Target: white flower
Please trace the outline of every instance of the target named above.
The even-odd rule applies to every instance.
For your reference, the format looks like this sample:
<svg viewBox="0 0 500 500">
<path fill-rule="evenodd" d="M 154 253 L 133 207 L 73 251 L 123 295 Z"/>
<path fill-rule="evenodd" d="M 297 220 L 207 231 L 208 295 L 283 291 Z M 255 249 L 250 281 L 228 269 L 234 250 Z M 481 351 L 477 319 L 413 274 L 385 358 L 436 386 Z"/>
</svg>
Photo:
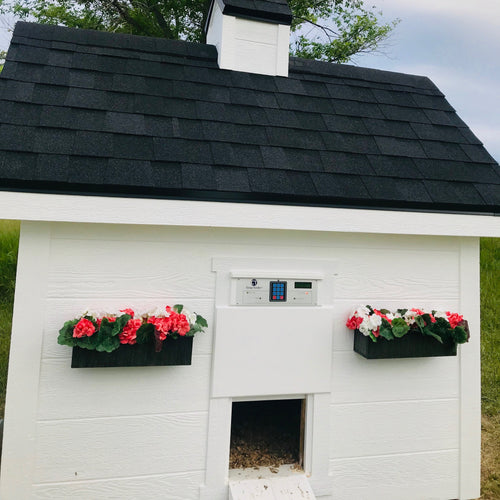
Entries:
<svg viewBox="0 0 500 500">
<path fill-rule="evenodd" d="M 366 316 L 363 321 L 359 327 L 359 330 L 366 336 L 375 331 L 381 326 L 382 322 L 382 317 L 375 315 Z"/>
<path fill-rule="evenodd" d="M 136 310 L 135 308 L 131 308 L 134 310 L 134 319 L 143 319 L 149 315 L 149 311 L 143 310 L 145 309 L 140 309 Z"/>
<path fill-rule="evenodd" d="M 403 318 L 409 326 L 415 323 L 415 316 L 418 315 L 416 312 L 409 310 L 404 314 Z"/>
<path fill-rule="evenodd" d="M 364 317 L 362 318 L 368 317 L 371 313 L 371 311 L 365 306 L 359 306 L 356 311 L 354 311 L 353 315 L 357 315 L 359 317 Z"/>
<path fill-rule="evenodd" d="M 171 314 L 167 312 L 165 307 L 156 307 L 148 312 L 147 314 L 150 316 L 161 317 L 167 317 Z"/>
<path fill-rule="evenodd" d="M 442 311 L 436 311 L 434 315 L 435 318 L 442 318 L 447 319 L 447 315 L 446 312 Z"/>
<path fill-rule="evenodd" d="M 197 317 L 196 313 L 194 313 L 185 308 L 183 308 L 181 314 L 184 314 L 191 325 L 195 324 L 196 322 L 196 317 Z"/>
<path fill-rule="evenodd" d="M 382 322 L 382 318 L 379 316 L 374 314 L 367 319 L 369 319 L 369 323 L 371 327 L 371 330 L 376 330 L 381 326 Z"/>
<path fill-rule="evenodd" d="M 363 320 L 359 327 L 359 331 L 364 335 L 368 337 L 371 332 L 370 326 L 369 323 L 369 319 L 368 317 Z"/>
<path fill-rule="evenodd" d="M 92 317 L 95 319 L 101 318 L 108 315 L 105 312 L 96 310 L 88 309 L 85 311 L 84 311 L 80 317 L 86 316 L 91 317 Z"/>
</svg>

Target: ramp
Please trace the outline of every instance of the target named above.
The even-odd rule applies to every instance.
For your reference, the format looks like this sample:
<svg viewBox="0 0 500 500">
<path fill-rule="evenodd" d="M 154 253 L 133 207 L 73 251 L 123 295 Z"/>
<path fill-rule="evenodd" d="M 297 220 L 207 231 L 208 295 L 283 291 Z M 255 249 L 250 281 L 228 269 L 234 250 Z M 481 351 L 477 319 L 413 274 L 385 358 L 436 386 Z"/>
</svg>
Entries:
<svg viewBox="0 0 500 500">
<path fill-rule="evenodd" d="M 314 494 L 307 478 L 304 474 L 295 474 L 291 476 L 279 476 L 263 478 L 247 479 L 230 479 L 229 484 L 229 500 L 315 500 L 316 498 Z"/>
</svg>

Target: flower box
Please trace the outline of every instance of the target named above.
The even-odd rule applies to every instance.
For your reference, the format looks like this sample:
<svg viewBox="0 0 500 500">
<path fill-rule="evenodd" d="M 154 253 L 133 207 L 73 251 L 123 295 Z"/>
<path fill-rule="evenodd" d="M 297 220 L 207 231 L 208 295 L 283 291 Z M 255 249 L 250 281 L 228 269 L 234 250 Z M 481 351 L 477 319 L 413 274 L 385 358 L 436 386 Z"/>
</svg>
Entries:
<svg viewBox="0 0 500 500">
<path fill-rule="evenodd" d="M 377 338 L 377 342 L 373 342 L 371 338 L 362 334 L 359 330 L 354 330 L 354 351 L 368 359 L 382 359 L 423 357 L 446 356 L 456 356 L 457 352 L 457 344 L 451 339 L 442 343 L 430 336 L 424 335 L 417 330 L 412 330 L 402 337 L 394 340 L 388 340 L 382 337 Z"/>
<path fill-rule="evenodd" d="M 189 311 L 180 303 L 172 307 L 158 308 L 151 312 L 138 313 L 129 308 L 120 310 L 124 314 L 93 313 L 87 310 L 81 315 L 64 323 L 63 327 L 59 330 L 58 344 L 73 347 L 71 368 L 100 367 L 191 365 L 193 336 L 209 326 L 203 317 Z"/>
<path fill-rule="evenodd" d="M 123 345 L 119 348 L 111 352 L 102 352 L 87 349 L 75 346 L 73 349 L 71 367 L 76 368 L 111 367 L 140 366 L 158 366 L 181 365 L 191 365 L 193 338 L 188 336 L 175 339 L 167 337 L 163 342 L 162 348 L 160 352 L 155 352 L 155 344 L 151 342 L 145 344 L 127 345 Z"/>
</svg>

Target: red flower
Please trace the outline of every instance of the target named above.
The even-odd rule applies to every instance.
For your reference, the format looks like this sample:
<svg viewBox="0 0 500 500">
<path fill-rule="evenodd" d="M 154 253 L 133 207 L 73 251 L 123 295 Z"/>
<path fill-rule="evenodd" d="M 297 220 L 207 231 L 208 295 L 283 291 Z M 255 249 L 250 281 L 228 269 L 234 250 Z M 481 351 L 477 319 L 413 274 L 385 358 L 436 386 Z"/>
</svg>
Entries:
<svg viewBox="0 0 500 500">
<path fill-rule="evenodd" d="M 420 316 L 424 314 L 425 314 L 425 312 L 421 310 L 416 308 L 412 308 L 411 311 L 415 313 L 417 314 L 415 315 L 420 315 Z"/>
<path fill-rule="evenodd" d="M 354 329 L 352 330 L 358 329 L 362 322 L 363 322 L 363 318 L 354 316 L 353 316 L 347 320 L 346 325 L 349 329 Z"/>
<path fill-rule="evenodd" d="M 158 317 L 152 316 L 148 318 L 148 323 L 153 324 L 158 334 L 158 338 L 162 341 L 166 339 L 167 336 L 170 331 L 171 322 L 169 317 Z"/>
<path fill-rule="evenodd" d="M 134 317 L 134 311 L 132 309 L 128 308 L 124 309 L 119 311 L 122 312 L 131 316 Z"/>
<path fill-rule="evenodd" d="M 459 313 L 452 313 L 448 311 L 447 310 L 446 314 L 451 327 L 453 329 L 460 324 L 463 320 L 463 316 L 458 314 Z"/>
<path fill-rule="evenodd" d="M 92 336 L 95 332 L 95 327 L 93 323 L 89 320 L 82 318 L 78 322 L 74 327 L 73 332 L 73 338 L 81 338 L 86 336 L 88 337 Z"/>
<path fill-rule="evenodd" d="M 130 344 L 132 345 L 136 343 L 137 330 L 139 329 L 142 324 L 142 319 L 132 319 L 127 322 L 122 331 L 119 335 L 120 343 L 123 344 Z"/>
<path fill-rule="evenodd" d="M 378 310 L 374 309 L 373 308 L 374 314 L 375 314 L 385 319 L 391 324 L 392 322 L 392 320 L 388 318 L 386 314 L 384 314 Z"/>
<path fill-rule="evenodd" d="M 190 325 L 185 315 L 177 313 L 168 306 L 167 311 L 171 314 L 167 317 L 153 317 L 148 318 L 148 322 L 153 324 L 158 333 L 158 338 L 164 341 L 169 333 L 177 333 L 181 336 L 185 336 L 190 329 Z"/>
<path fill-rule="evenodd" d="M 173 332 L 177 332 L 181 336 L 185 336 L 188 331 L 189 333 L 190 327 L 189 322 L 184 314 L 179 314 L 172 310 L 170 317 L 172 324 L 171 328 Z"/>
</svg>

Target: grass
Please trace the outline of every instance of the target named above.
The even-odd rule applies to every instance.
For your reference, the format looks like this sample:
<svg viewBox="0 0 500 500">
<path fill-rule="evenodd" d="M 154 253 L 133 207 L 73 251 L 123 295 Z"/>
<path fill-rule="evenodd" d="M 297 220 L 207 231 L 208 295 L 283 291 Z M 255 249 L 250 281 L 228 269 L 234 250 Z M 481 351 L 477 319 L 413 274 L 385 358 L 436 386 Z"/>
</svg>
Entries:
<svg viewBox="0 0 500 500">
<path fill-rule="evenodd" d="M 482 467 L 481 488 L 482 500 L 500 500 L 500 239 L 484 238 L 481 241 L 481 319 L 482 403 Z M 0 221 L 0 418 L 3 416 L 7 376 L 7 371 L 16 267 L 19 230 L 19 223 L 14 221 Z"/>
<path fill-rule="evenodd" d="M 16 221 L 5 221 L 0 220 L 0 417 L 2 417 L 4 412 L 5 396 L 7 380 L 8 359 L 9 353 L 13 303 L 16 272 L 17 256 L 19 236 L 19 223 Z"/>
<path fill-rule="evenodd" d="M 482 397 L 482 469 L 481 486 L 482 500 L 498 500 L 500 496 L 500 239 L 484 238 L 481 241 L 481 325 Z"/>
<path fill-rule="evenodd" d="M 499 317 L 500 309 L 500 239 L 485 238 L 481 239 L 481 332 L 482 336 L 481 345 L 482 371 L 482 413 L 489 416 L 499 415 L 500 411 L 500 321 Z"/>
</svg>

